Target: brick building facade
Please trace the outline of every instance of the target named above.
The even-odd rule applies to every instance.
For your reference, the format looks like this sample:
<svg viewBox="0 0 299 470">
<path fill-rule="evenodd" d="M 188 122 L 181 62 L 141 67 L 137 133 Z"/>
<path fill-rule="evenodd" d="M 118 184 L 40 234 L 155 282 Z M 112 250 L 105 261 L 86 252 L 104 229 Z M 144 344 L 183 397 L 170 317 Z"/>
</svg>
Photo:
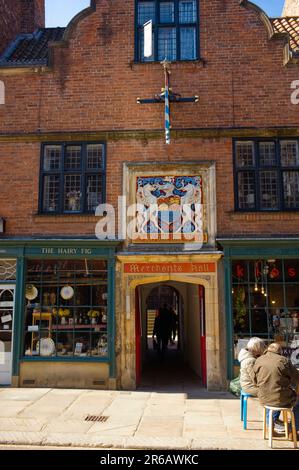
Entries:
<svg viewBox="0 0 299 470">
<path fill-rule="evenodd" d="M 0 6 L 5 12 L 0 40 L 0 80 L 5 84 L 5 105 L 0 106 L 0 216 L 6 222 L 0 239 L 0 255 L 4 266 L 15 263 L 15 274 L 3 276 L 2 291 L 8 284 L 16 299 L 12 354 L 12 380 L 15 385 L 112 387 L 135 388 L 140 381 L 148 344 L 146 331 L 148 314 L 158 307 L 148 308 L 152 291 L 170 289 L 180 319 L 181 351 L 189 365 L 209 388 L 224 388 L 233 371 L 235 354 L 242 341 L 256 333 L 269 340 L 279 333 L 286 348 L 296 343 L 296 284 L 299 280 L 299 203 L 298 108 L 295 82 L 298 78 L 298 19 L 271 19 L 251 2 L 234 0 L 159 1 L 109 0 L 91 1 L 91 6 L 76 16 L 66 28 L 43 28 L 43 2 L 9 2 L 0 0 Z M 95 237 L 95 227 L 100 218 L 94 215 L 95 202 L 106 202 L 117 208 L 119 195 L 126 195 L 128 201 L 136 202 L 136 182 L 143 188 L 150 179 L 159 177 L 168 182 L 183 176 L 183 194 L 190 179 L 200 177 L 203 202 L 204 245 L 199 249 L 176 243 L 135 243 L 116 235 L 114 239 L 98 241 Z M 171 102 L 171 144 L 166 146 L 164 134 L 164 103 L 153 100 L 164 85 L 164 75 L 160 62 L 169 53 L 172 91 L 184 98 L 199 96 L 198 100 Z M 161 13 L 154 18 L 155 56 L 146 61 L 142 55 L 142 19 L 149 20 L 154 8 Z M 82 332 L 76 318 L 81 303 L 102 317 L 107 313 L 108 323 L 94 320 L 95 327 Z M 86 302 L 84 284 L 96 290 L 101 300 Z M 77 285 L 71 301 L 61 298 L 61 288 Z M 73 320 L 68 324 L 58 322 L 59 311 L 63 306 Z M 274 332 L 272 319 L 278 316 L 286 330 Z M 25 3 L 29 28 L 24 26 L 24 15 L 17 12 Z M 294 322 L 294 329 L 284 337 L 289 322 Z M 47 284 L 46 272 L 53 274 Z M 152 102 L 140 104 L 138 98 Z"/>
</svg>

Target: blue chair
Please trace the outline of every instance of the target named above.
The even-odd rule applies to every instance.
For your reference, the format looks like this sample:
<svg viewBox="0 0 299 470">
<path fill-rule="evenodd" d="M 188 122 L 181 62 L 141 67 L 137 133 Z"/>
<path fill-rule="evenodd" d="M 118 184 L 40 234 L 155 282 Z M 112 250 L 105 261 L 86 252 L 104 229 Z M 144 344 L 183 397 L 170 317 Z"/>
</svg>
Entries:
<svg viewBox="0 0 299 470">
<path fill-rule="evenodd" d="M 245 431 L 247 428 L 247 404 L 248 398 L 252 397 L 252 395 L 246 393 L 241 390 L 240 400 L 241 408 L 241 421 L 243 421 L 243 427 Z"/>
</svg>

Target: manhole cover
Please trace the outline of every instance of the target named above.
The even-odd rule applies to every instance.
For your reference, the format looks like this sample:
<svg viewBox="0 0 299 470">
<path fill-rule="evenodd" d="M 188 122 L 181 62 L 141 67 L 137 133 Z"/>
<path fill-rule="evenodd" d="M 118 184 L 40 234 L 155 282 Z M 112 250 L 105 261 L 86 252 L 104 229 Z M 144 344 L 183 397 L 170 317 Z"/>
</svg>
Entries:
<svg viewBox="0 0 299 470">
<path fill-rule="evenodd" d="M 98 422 L 105 422 L 109 419 L 108 418 L 107 416 L 97 415 L 88 415 L 85 419 L 85 421 Z"/>
</svg>

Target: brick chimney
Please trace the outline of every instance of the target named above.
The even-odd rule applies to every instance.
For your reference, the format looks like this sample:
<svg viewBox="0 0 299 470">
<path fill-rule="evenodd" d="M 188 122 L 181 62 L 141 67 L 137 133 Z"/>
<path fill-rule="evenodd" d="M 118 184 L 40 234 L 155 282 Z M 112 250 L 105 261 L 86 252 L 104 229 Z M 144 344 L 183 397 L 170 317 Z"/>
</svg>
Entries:
<svg viewBox="0 0 299 470">
<path fill-rule="evenodd" d="M 299 0 L 285 0 L 284 7 L 282 15 L 283 17 L 298 16 L 299 16 Z"/>
<path fill-rule="evenodd" d="M 36 28 L 45 26 L 45 0 L 0 0 L 0 53 L 2 53 L 10 43 L 10 42 L 14 40 L 18 34 L 25 33 L 32 33 Z"/>
<path fill-rule="evenodd" d="M 29 33 L 33 32 L 36 28 L 45 26 L 45 0 L 21 0 L 21 33 Z"/>
</svg>

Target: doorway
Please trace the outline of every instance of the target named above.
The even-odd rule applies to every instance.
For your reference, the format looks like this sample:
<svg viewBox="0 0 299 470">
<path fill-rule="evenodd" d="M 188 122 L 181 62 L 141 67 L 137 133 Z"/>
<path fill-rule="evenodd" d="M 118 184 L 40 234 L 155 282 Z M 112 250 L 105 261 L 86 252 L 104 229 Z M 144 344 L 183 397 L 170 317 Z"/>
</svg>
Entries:
<svg viewBox="0 0 299 470">
<path fill-rule="evenodd" d="M 15 285 L 0 285 L 0 385 L 11 385 L 12 376 L 13 344 L 13 329 L 14 321 L 15 299 Z"/>
<path fill-rule="evenodd" d="M 136 288 L 136 345 L 140 345 L 136 349 L 136 370 L 137 384 L 142 387 L 146 385 L 153 388 L 163 385 L 177 386 L 192 382 L 195 386 L 206 386 L 205 322 L 204 287 L 198 285 L 175 281 L 163 282 L 143 285 Z M 158 351 L 154 349 L 153 340 L 153 331 L 155 319 L 160 309 L 166 307 L 176 315 L 176 324 L 170 333 L 167 349 L 162 361 Z"/>
</svg>

